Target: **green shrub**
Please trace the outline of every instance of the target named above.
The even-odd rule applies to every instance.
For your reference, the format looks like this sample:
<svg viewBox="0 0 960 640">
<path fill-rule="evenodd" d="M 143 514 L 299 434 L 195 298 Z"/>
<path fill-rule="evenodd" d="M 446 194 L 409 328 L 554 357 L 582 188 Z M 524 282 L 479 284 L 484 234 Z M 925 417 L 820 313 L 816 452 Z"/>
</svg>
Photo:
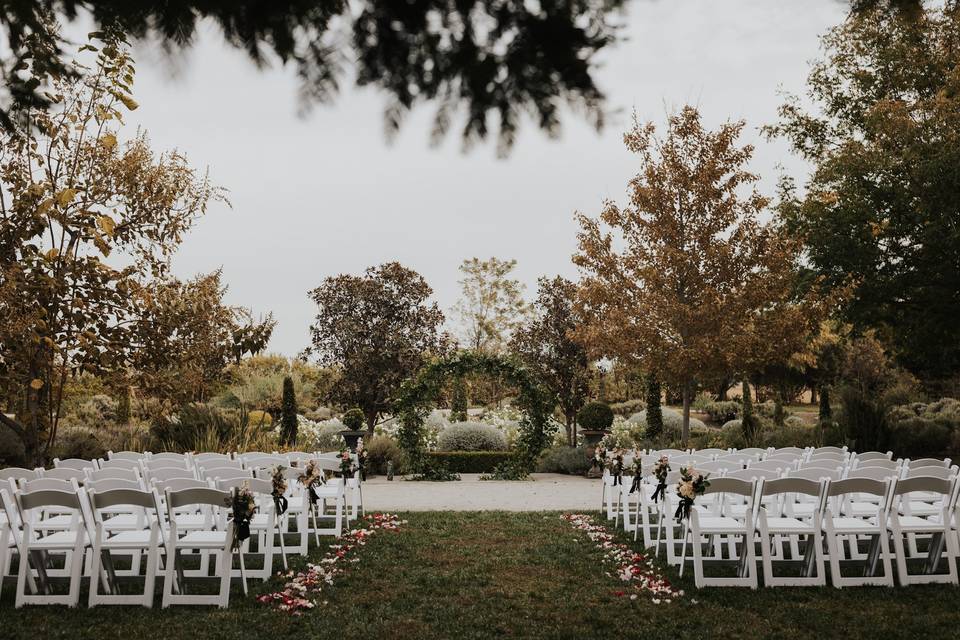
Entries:
<svg viewBox="0 0 960 640">
<path fill-rule="evenodd" d="M 708 403 L 704 406 L 703 410 L 710 418 L 713 423 L 721 425 L 740 417 L 741 413 L 741 406 L 740 402 L 732 400 L 730 401 L 717 401 Z"/>
<path fill-rule="evenodd" d="M 436 451 L 427 453 L 430 466 L 438 463 L 453 473 L 493 473 L 498 466 L 509 462 L 512 458 L 512 453 L 501 451 Z"/>
<path fill-rule="evenodd" d="M 17 434 L 6 426 L 0 425 L 0 467 L 11 466 L 23 466 L 27 464 L 25 448 L 23 443 Z"/>
<path fill-rule="evenodd" d="M 852 386 L 841 387 L 841 409 L 839 421 L 843 428 L 847 438 L 851 440 L 855 450 L 863 451 L 876 450 L 885 450 L 889 436 L 888 432 L 887 411 L 878 400 L 857 388 Z"/>
<path fill-rule="evenodd" d="M 352 408 L 344 413 L 340 420 L 347 428 L 356 431 L 362 429 L 366 421 L 363 412 L 358 408 Z"/>
<path fill-rule="evenodd" d="M 585 448 L 572 448 L 568 446 L 555 446 L 546 450 L 538 463 L 537 471 L 543 473 L 558 473 L 574 475 L 583 475 L 591 468 L 591 461 Z"/>
<path fill-rule="evenodd" d="M 706 407 L 714 402 L 714 399 L 712 394 L 706 391 L 698 392 L 691 403 L 691 409 L 699 411 L 706 411 Z"/>
<path fill-rule="evenodd" d="M 194 450 L 199 440 L 223 442 L 229 440 L 233 435 L 241 430 L 241 424 L 236 412 L 203 403 L 192 403 L 182 406 L 176 414 L 156 419 L 150 429 L 152 437 L 164 450 L 180 452 Z"/>
<path fill-rule="evenodd" d="M 610 407 L 614 414 L 617 415 L 626 417 L 631 415 L 636 412 L 645 408 L 645 399 L 633 399 L 622 402 L 610 404 Z"/>
<path fill-rule="evenodd" d="M 298 413 L 296 397 L 293 378 L 289 376 L 285 376 L 283 382 L 282 400 L 281 409 L 281 444 L 288 446 L 292 446 L 296 443 L 298 424 L 297 417 Z"/>
<path fill-rule="evenodd" d="M 469 402 L 468 401 L 466 384 L 462 377 L 458 376 L 453 382 L 452 387 L 451 412 L 451 420 L 456 421 L 466 421 L 468 417 Z"/>
<path fill-rule="evenodd" d="M 503 451 L 507 449 L 507 443 L 504 434 L 496 428 L 490 425 L 474 422 L 458 422 L 451 425 L 439 432 L 437 442 L 439 451 Z"/>
<path fill-rule="evenodd" d="M 577 414 L 577 422 L 580 427 L 585 430 L 602 431 L 608 431 L 613 422 L 614 418 L 614 414 L 610 406 L 606 403 L 594 401 L 586 404 Z"/>
<path fill-rule="evenodd" d="M 52 456 L 63 459 L 72 458 L 91 459 L 105 457 L 108 449 L 99 439 L 95 432 L 85 427 L 75 427 L 65 429 L 59 433 L 53 447 Z"/>
<path fill-rule="evenodd" d="M 887 417 L 889 425 L 889 446 L 897 456 L 916 457 L 956 457 L 960 451 L 960 401 L 950 398 L 945 398 L 933 403 L 914 403 L 898 406 L 890 410 Z"/>
<path fill-rule="evenodd" d="M 383 475 L 387 473 L 387 462 L 393 461 L 393 472 L 398 475 L 404 472 L 406 460 L 404 453 L 395 439 L 385 435 L 378 435 L 371 438 L 365 445 L 367 453 L 367 469 L 369 473 Z"/>
</svg>

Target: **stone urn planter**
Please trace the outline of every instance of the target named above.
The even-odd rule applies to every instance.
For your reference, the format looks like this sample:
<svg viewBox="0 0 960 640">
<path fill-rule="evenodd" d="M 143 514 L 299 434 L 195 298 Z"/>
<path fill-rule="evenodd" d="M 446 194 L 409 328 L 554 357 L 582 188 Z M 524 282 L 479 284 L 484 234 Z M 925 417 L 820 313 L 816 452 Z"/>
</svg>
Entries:
<svg viewBox="0 0 960 640">
<path fill-rule="evenodd" d="M 590 457 L 592 466 L 587 474 L 587 478 L 598 478 L 603 476 L 603 468 L 594 462 L 594 457 L 596 448 L 604 436 L 608 433 L 613 422 L 613 413 L 608 404 L 601 402 L 589 402 L 578 412 L 577 422 L 581 427 L 580 432 L 584 439 L 584 444 Z"/>
<path fill-rule="evenodd" d="M 344 439 L 348 448 L 352 453 L 356 453 L 358 443 L 361 441 L 366 434 L 366 432 L 362 430 L 356 430 L 349 429 L 338 432 Z"/>
<path fill-rule="evenodd" d="M 361 441 L 365 434 L 363 427 L 366 422 L 363 412 L 359 408 L 354 408 L 349 410 L 341 417 L 341 421 L 348 429 L 338 432 L 344 439 L 348 447 L 352 453 L 356 453 L 357 445 Z"/>
</svg>

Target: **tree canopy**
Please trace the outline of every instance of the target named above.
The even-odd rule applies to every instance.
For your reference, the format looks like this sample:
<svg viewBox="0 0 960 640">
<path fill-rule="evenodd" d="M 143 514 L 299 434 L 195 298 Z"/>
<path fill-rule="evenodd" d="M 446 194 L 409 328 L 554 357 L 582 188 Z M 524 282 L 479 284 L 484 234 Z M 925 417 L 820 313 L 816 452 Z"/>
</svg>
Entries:
<svg viewBox="0 0 960 640">
<path fill-rule="evenodd" d="M 584 114 L 597 128 L 603 124 L 603 94 L 593 79 L 596 55 L 616 39 L 611 15 L 622 7 L 624 0 L 544 0 L 534 3 L 512 0 L 418 0 L 412 3 L 389 0 L 289 0 L 285 1 L 235 0 L 149 3 L 108 0 L 39 0 L 0 3 L 0 35 L 5 35 L 9 53 L 0 58 L 0 73 L 8 92 L 0 97 L 0 118 L 12 104 L 42 104 L 46 99 L 41 87 L 20 75 L 22 66 L 31 66 L 35 74 L 62 73 L 67 69 L 65 44 L 57 26 L 88 12 L 100 28 L 115 27 L 132 37 L 159 39 L 169 50 L 191 47 L 203 20 L 217 24 L 228 44 L 246 52 L 257 66 L 267 66 L 274 60 L 295 66 L 304 105 L 328 101 L 337 94 L 352 65 L 356 84 L 375 86 L 387 93 L 385 119 L 388 132 L 396 131 L 405 113 L 421 103 L 435 104 L 433 138 L 438 141 L 459 117 L 463 117 L 462 136 L 466 144 L 495 133 L 504 152 L 513 144 L 521 118 L 526 114 L 549 135 L 559 132 L 561 107 L 567 105 Z"/>
<path fill-rule="evenodd" d="M 950 0 L 941 7 L 918 8 L 915 3 L 869 2 L 823 38 L 825 57 L 814 65 L 808 80 L 808 93 L 814 103 L 810 110 L 797 97 L 790 97 L 780 109 L 780 123 L 770 128 L 771 134 L 785 137 L 796 151 L 815 166 L 801 194 L 787 182 L 781 211 L 791 231 L 803 238 L 810 267 L 832 287 L 850 287 L 852 296 L 842 312 L 858 331 L 874 328 L 891 343 L 898 360 L 920 377 L 935 381 L 960 374 L 960 197 L 960 13 L 957 1 Z"/>
<path fill-rule="evenodd" d="M 669 117 L 666 133 L 658 137 L 655 125 L 637 123 L 624 137 L 627 147 L 639 156 L 642 170 L 629 184 L 629 203 L 623 207 L 608 201 L 597 219 L 580 214 L 579 251 L 572 258 L 582 271 L 581 308 L 587 323 L 578 335 L 596 352 L 640 367 L 665 382 L 681 388 L 684 404 L 683 442 L 688 436 L 689 407 L 697 381 L 724 371 L 742 370 L 746 363 L 739 359 L 745 353 L 757 352 L 761 341 L 776 339 L 765 331 L 775 321 L 765 311 L 782 310 L 795 296 L 792 244 L 772 225 L 763 225 L 756 218 L 769 202 L 753 188 L 758 178 L 746 169 L 753 147 L 737 145 L 744 122 L 727 122 L 714 132 L 704 128 L 697 110 L 689 106 Z M 775 342 L 767 352 L 777 352 Z"/>
<path fill-rule="evenodd" d="M 417 371 L 430 356 L 444 352 L 448 346 L 447 337 L 439 331 L 444 317 L 436 303 L 429 303 L 432 290 L 420 274 L 395 262 L 367 269 L 362 276 L 343 274 L 326 278 L 323 283 L 309 294 L 319 309 L 310 330 L 313 342 L 304 355 L 315 357 L 321 365 L 338 367 L 340 375 L 333 385 L 332 398 L 344 406 L 357 407 L 363 411 L 371 432 L 378 417 L 392 408 L 396 393 L 403 381 Z"/>
</svg>

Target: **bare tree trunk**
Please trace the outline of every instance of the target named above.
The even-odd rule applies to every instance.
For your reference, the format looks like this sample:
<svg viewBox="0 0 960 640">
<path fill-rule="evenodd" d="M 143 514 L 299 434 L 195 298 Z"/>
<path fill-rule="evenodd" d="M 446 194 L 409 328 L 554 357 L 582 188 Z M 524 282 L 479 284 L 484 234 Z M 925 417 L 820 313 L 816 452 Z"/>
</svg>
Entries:
<svg viewBox="0 0 960 640">
<path fill-rule="evenodd" d="M 689 436 L 690 413 L 692 390 L 692 386 L 689 382 L 685 382 L 683 386 L 682 396 L 683 406 L 683 416 L 681 438 L 681 445 L 684 449 L 687 447 Z"/>
</svg>

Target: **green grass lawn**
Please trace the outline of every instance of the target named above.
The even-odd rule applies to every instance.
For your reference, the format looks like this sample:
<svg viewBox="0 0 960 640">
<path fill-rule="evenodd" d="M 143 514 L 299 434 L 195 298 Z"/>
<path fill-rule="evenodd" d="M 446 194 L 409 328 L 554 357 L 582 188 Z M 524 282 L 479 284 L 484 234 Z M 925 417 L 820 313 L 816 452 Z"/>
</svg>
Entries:
<svg viewBox="0 0 960 640">
<path fill-rule="evenodd" d="M 428 639 L 437 638 L 692 638 L 956 638 L 960 632 L 960 589 L 942 586 L 900 588 L 806 589 L 711 589 L 697 592 L 688 578 L 676 581 L 686 590 L 686 598 L 658 606 L 642 595 L 636 601 L 616 596 L 620 581 L 606 574 L 594 545 L 554 513 L 406 513 L 407 523 L 399 533 L 378 532 L 356 556 L 360 559 L 327 592 L 327 603 L 296 618 L 256 602 L 252 595 L 272 589 L 259 583 L 245 600 L 234 587 L 229 610 L 193 607 L 146 610 L 136 607 L 101 607 L 94 610 L 47 606 L 14 610 L 12 581 L 5 581 L 0 606 L 0 638 L 164 638 L 344 638 Z"/>
</svg>

